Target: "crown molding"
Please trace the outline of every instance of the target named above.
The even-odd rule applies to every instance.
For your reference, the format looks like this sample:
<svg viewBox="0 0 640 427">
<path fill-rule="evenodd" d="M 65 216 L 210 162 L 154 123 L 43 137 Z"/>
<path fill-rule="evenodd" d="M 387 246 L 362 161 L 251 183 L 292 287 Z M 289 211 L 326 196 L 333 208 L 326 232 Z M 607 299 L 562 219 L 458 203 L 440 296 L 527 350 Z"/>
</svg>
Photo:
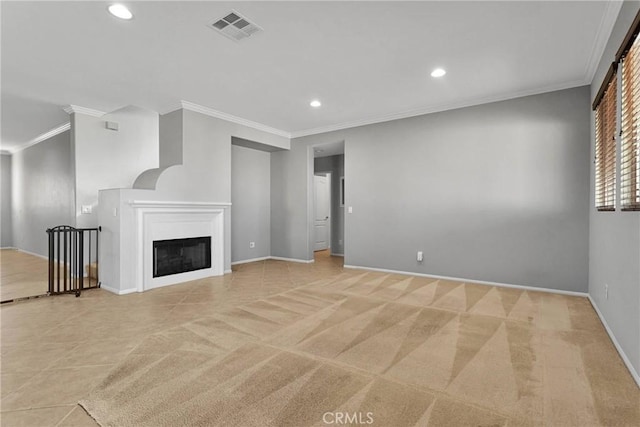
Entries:
<svg viewBox="0 0 640 427">
<path fill-rule="evenodd" d="M 603 55 L 612 31 L 623 4 L 623 1 L 606 1 L 605 11 L 600 22 L 592 48 L 590 56 L 585 67 L 584 78 L 586 84 L 591 84 Z"/>
<path fill-rule="evenodd" d="M 14 154 L 32 146 L 51 138 L 57 135 L 66 131 L 70 130 L 70 122 L 67 122 L 40 135 L 39 135 L 25 144 L 8 151 L 12 154 Z"/>
<path fill-rule="evenodd" d="M 12 151 L 5 149 L 0 149 L 0 155 L 11 155 L 12 153 Z"/>
<path fill-rule="evenodd" d="M 181 109 L 197 112 L 205 115 L 238 124 L 275 135 L 287 138 L 291 138 L 291 133 L 278 129 L 256 122 L 236 116 L 216 110 L 194 103 L 186 101 L 180 101 L 180 105 L 175 105 L 165 110 L 162 115 Z"/>
<path fill-rule="evenodd" d="M 373 117 L 355 121 L 298 131 L 291 132 L 291 139 L 363 126 L 408 118 L 429 114 L 437 113 L 461 108 L 470 107 L 513 99 L 523 97 L 588 85 L 589 83 L 582 80 L 576 80 L 569 82 L 548 86 L 541 88 L 494 96 L 491 96 L 447 104 L 443 104 L 381 116 Z"/>
<path fill-rule="evenodd" d="M 106 113 L 101 111 L 89 108 L 79 106 L 75 105 L 70 105 L 66 107 L 65 106 L 64 111 L 69 114 L 75 113 L 79 113 L 95 117 L 100 117 L 106 114 Z"/>
<path fill-rule="evenodd" d="M 443 104 L 391 114 L 331 125 L 321 127 L 289 132 L 216 110 L 184 100 L 163 110 L 158 114 L 163 115 L 182 109 L 200 113 L 205 115 L 241 125 L 275 135 L 291 139 L 380 123 L 408 118 L 462 108 L 469 107 L 555 91 L 573 88 L 590 84 L 593 77 L 592 77 L 534 89 L 525 90 L 508 94 L 480 98 L 453 103 Z M 97 117 L 104 116 L 104 112 L 74 105 L 70 105 L 64 109 L 68 113 L 76 112 Z M 615 22 L 620 5 L 613 7 L 608 5 L 606 14 L 613 16 L 613 22 Z M 608 31 L 606 35 L 605 44 L 608 39 Z M 603 22 L 608 21 L 603 18 Z"/>
</svg>

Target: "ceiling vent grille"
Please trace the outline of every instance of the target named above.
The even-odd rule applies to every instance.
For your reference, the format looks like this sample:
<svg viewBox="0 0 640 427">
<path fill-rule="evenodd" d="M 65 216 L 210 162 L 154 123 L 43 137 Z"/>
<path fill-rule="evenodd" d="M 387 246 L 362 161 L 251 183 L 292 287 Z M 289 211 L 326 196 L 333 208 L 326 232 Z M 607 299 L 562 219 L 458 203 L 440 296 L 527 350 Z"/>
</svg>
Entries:
<svg viewBox="0 0 640 427">
<path fill-rule="evenodd" d="M 208 22 L 207 26 L 229 38 L 236 41 L 240 41 L 262 31 L 262 28 L 252 22 L 248 19 L 237 12 L 233 10 L 221 18 L 213 20 Z"/>
</svg>

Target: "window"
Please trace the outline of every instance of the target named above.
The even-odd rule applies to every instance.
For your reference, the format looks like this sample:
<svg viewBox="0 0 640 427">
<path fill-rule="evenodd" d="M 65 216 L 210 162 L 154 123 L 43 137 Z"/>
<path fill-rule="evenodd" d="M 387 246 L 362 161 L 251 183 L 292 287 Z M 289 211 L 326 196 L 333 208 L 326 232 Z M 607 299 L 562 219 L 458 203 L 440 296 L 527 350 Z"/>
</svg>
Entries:
<svg viewBox="0 0 640 427">
<path fill-rule="evenodd" d="M 640 210 L 640 37 L 637 37 L 640 26 L 637 18 L 635 23 L 620 50 L 618 54 L 621 65 L 621 201 L 621 210 Z"/>
<path fill-rule="evenodd" d="M 616 143 L 615 139 L 616 127 L 617 81 L 616 67 L 613 63 L 594 102 L 596 135 L 595 160 L 595 207 L 601 211 L 615 211 L 616 187 Z"/>
</svg>

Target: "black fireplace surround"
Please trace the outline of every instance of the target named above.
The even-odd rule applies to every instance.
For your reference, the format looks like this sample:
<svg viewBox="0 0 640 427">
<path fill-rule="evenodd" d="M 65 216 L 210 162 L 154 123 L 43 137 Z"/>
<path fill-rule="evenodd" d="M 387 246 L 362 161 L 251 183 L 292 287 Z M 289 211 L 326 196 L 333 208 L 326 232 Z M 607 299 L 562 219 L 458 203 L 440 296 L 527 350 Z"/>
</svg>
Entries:
<svg viewBox="0 0 640 427">
<path fill-rule="evenodd" d="M 153 278 L 203 269 L 211 268 L 211 236 L 204 237 L 153 241 Z"/>
</svg>

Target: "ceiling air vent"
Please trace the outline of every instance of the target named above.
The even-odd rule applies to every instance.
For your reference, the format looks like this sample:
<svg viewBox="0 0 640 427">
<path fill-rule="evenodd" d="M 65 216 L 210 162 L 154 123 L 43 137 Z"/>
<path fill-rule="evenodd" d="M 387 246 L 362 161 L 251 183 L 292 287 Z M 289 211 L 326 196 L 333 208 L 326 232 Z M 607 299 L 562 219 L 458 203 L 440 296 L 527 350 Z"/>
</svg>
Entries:
<svg viewBox="0 0 640 427">
<path fill-rule="evenodd" d="M 262 31 L 262 28 L 253 23 L 248 19 L 235 11 L 232 11 L 221 18 L 213 20 L 208 22 L 207 26 L 217 31 L 227 37 L 236 41 L 239 41 L 247 38 L 258 32 Z"/>
</svg>

